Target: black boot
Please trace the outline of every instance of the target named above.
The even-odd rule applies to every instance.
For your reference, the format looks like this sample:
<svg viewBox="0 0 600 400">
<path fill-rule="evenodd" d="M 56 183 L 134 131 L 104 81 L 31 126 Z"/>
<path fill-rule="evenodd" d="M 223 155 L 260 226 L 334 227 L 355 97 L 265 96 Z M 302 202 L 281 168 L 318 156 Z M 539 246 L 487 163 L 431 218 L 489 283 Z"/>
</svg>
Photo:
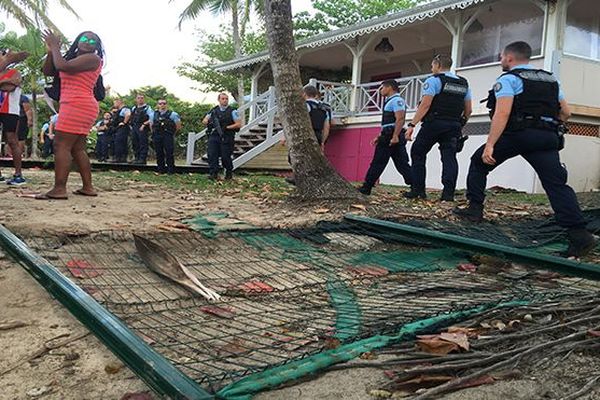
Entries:
<svg viewBox="0 0 600 400">
<path fill-rule="evenodd" d="M 453 192 L 443 191 L 441 195 L 440 201 L 445 202 L 454 202 L 454 194 Z"/>
<path fill-rule="evenodd" d="M 359 188 L 358 187 L 358 191 L 364 195 L 368 196 L 371 195 L 372 187 L 364 184 Z"/>
<path fill-rule="evenodd" d="M 233 175 L 232 171 L 226 171 L 224 179 L 227 180 L 231 180 L 233 179 Z"/>
<path fill-rule="evenodd" d="M 571 228 L 567 232 L 569 239 L 569 246 L 566 253 L 567 257 L 581 257 L 586 255 L 590 253 L 596 246 L 597 242 L 593 235 L 584 228 Z"/>
<path fill-rule="evenodd" d="M 215 181 L 218 180 L 218 175 L 216 174 L 209 174 L 208 179 L 211 180 Z"/>
<path fill-rule="evenodd" d="M 427 197 L 426 192 L 424 191 L 416 191 L 412 189 L 408 192 L 403 193 L 403 197 L 407 198 L 408 199 L 426 199 Z"/>
<path fill-rule="evenodd" d="M 455 208 L 453 211 L 454 214 L 461 218 L 475 223 L 479 223 L 483 221 L 483 204 L 470 203 L 468 207 L 463 209 L 459 208 Z"/>
</svg>

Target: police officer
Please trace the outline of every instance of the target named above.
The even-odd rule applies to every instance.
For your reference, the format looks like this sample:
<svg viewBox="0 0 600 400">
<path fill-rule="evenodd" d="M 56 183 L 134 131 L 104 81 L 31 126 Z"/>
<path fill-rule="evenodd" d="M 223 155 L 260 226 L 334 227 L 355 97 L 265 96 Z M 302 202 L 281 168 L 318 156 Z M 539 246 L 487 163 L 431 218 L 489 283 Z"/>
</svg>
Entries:
<svg viewBox="0 0 600 400">
<path fill-rule="evenodd" d="M 132 107 L 131 128 L 132 146 L 135 158 L 132 162 L 134 164 L 145 165 L 147 161 L 148 151 L 148 138 L 153 120 L 154 111 L 145 102 L 145 97 L 141 94 L 136 94 L 136 105 Z"/>
<path fill-rule="evenodd" d="M 325 148 L 325 144 L 329 136 L 332 117 L 331 107 L 325 103 L 319 100 L 320 93 L 316 87 L 312 85 L 308 85 L 303 88 L 302 94 L 305 101 L 311 124 L 314 133 L 321 150 L 324 154 Z M 286 181 L 291 184 L 295 184 L 295 179 L 293 175 L 285 178 Z M 285 138 L 283 138 L 280 143 L 285 146 Z M 288 152 L 288 161 L 291 166 L 291 159 Z"/>
<path fill-rule="evenodd" d="M 331 123 L 331 108 L 326 104 L 319 100 L 319 90 L 314 86 L 308 85 L 303 88 L 303 96 L 306 103 L 313 130 L 322 151 L 324 151 L 324 147 L 329 135 Z"/>
<path fill-rule="evenodd" d="M 97 140 L 95 152 L 96 152 L 96 159 L 100 162 L 106 162 L 108 157 L 108 149 L 109 135 L 112 129 L 112 114 L 109 112 L 105 112 L 102 119 L 96 123 L 97 135 Z"/>
<path fill-rule="evenodd" d="M 25 148 L 27 139 L 29 134 L 29 130 L 33 124 L 33 111 L 30 102 L 29 98 L 25 95 L 21 93 L 20 102 L 20 113 L 17 131 L 17 133 L 21 154 L 26 155 Z"/>
<path fill-rule="evenodd" d="M 458 163 L 456 157 L 459 139 L 462 135 L 462 128 L 472 113 L 471 94 L 467 80 L 449 71 L 452 65 L 452 59 L 446 55 L 436 55 L 431 64 L 431 68 L 433 75 L 426 80 L 423 86 L 422 98 L 416 113 L 409 125 L 405 137 L 411 141 L 416 124 L 423 123 L 414 143 L 411 148 L 412 172 L 412 180 L 411 191 L 404 194 L 405 198 L 426 198 L 425 184 L 426 176 L 426 156 L 437 142 L 441 154 L 443 191 L 441 201 L 454 201 L 454 196 L 458 174 Z"/>
<path fill-rule="evenodd" d="M 214 180 L 218 178 L 219 166 L 219 158 L 225 170 L 225 179 L 232 179 L 233 167 L 232 158 L 234 147 L 235 135 L 242 126 L 242 122 L 237 110 L 232 109 L 229 105 L 229 100 L 228 95 L 221 92 L 218 96 L 219 105 L 213 108 L 204 118 L 203 124 L 207 125 L 208 133 L 208 146 L 209 178 Z"/>
<path fill-rule="evenodd" d="M 406 140 L 403 127 L 405 122 L 406 106 L 405 100 L 399 94 L 399 84 L 394 80 L 387 80 L 382 83 L 380 89 L 380 94 L 386 98 L 383 108 L 381 132 L 379 136 L 373 139 L 371 143 L 376 146 L 374 155 L 367 173 L 363 185 L 358 189 L 362 194 L 370 195 L 373 187 L 383 172 L 391 157 L 396 168 L 403 177 L 406 184 L 411 185 L 411 170 L 408 155 L 406 149 Z"/>
<path fill-rule="evenodd" d="M 159 99 L 157 103 L 158 107 L 157 111 L 153 113 L 153 123 L 152 127 L 153 137 L 157 161 L 157 172 L 172 174 L 175 172 L 174 152 L 175 140 L 175 136 L 178 130 L 181 129 L 181 123 L 180 116 L 174 111 L 169 110 L 166 99 Z"/>
<path fill-rule="evenodd" d="M 115 99 L 113 104 L 114 106 L 112 120 L 112 126 L 114 138 L 114 160 L 111 162 L 118 163 L 126 163 L 128 155 L 128 138 L 130 131 L 130 127 L 129 123 L 131 116 L 131 112 L 129 108 L 125 107 L 124 103 L 122 99 Z"/>
<path fill-rule="evenodd" d="M 40 134 L 40 141 L 43 145 L 42 156 L 44 158 L 48 158 L 53 152 L 53 146 L 55 134 L 55 126 L 58 118 L 58 114 L 54 114 L 47 123 L 43 124 Z"/>
<path fill-rule="evenodd" d="M 472 156 L 467 181 L 467 197 L 470 205 L 465 209 L 455 209 L 456 214 L 472 222 L 481 222 L 483 217 L 484 192 L 488 173 L 508 159 L 520 155 L 535 169 L 548 196 L 558 224 L 567 229 L 570 245 L 567 251 L 568 256 L 583 256 L 595 247 L 595 238 L 585 229 L 586 221 L 582 215 L 574 190 L 567 185 L 567 171 L 560 162 L 559 151 L 562 147 L 561 124 L 570 117 L 570 110 L 556 78 L 549 72 L 537 69 L 529 64 L 532 53 L 531 47 L 526 42 L 515 42 L 507 45 L 502 54 L 501 62 L 504 73 L 496 82 L 488 100 L 488 105 L 491 109 L 492 121 L 487 143 L 478 149 Z"/>
</svg>

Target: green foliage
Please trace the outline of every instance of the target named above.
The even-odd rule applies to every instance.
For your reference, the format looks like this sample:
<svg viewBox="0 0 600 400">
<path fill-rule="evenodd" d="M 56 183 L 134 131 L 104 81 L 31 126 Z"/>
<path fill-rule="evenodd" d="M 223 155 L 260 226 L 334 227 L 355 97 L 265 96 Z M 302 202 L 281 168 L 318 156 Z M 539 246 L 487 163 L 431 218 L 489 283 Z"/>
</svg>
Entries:
<svg viewBox="0 0 600 400">
<path fill-rule="evenodd" d="M 312 0 L 312 6 L 317 12 L 313 15 L 303 12 L 296 15 L 294 21 L 297 37 L 301 38 L 308 37 L 334 29 L 345 27 L 374 18 L 413 7 L 423 1 L 409 0 L 339 0 L 335 1 L 325 0 Z"/>
<path fill-rule="evenodd" d="M 214 66 L 221 63 L 231 60 L 235 58 L 235 53 L 232 36 L 224 25 L 219 34 L 209 34 L 203 31 L 199 31 L 198 36 L 200 40 L 196 50 L 200 55 L 195 63 L 184 63 L 178 66 L 177 70 L 179 74 L 201 84 L 203 90 L 216 92 L 225 91 L 232 93 L 234 98 L 238 100 L 237 75 L 230 73 L 220 73 L 213 70 Z M 263 32 L 247 32 L 244 37 L 242 45 L 244 54 L 252 54 L 266 49 L 266 39 Z M 246 87 L 244 87 L 247 92 L 250 88 L 250 79 L 245 79 Z M 245 78 L 249 78 L 249 73 L 244 73 Z"/>
<path fill-rule="evenodd" d="M 27 93 L 41 93 L 44 85 L 43 76 L 41 70 L 46 49 L 45 45 L 42 41 L 40 31 L 35 28 L 29 28 L 24 35 L 19 36 L 14 32 L 8 32 L 0 37 L 0 48 L 8 48 L 14 51 L 27 51 L 30 55 L 27 59 L 17 65 L 23 77 L 23 83 L 22 88 Z"/>
<path fill-rule="evenodd" d="M 327 21 L 327 17 L 322 13 L 317 13 L 313 15 L 308 12 L 304 11 L 294 15 L 294 21 L 293 19 L 294 27 L 294 35 L 297 40 L 308 38 L 313 36 L 330 30 L 330 26 Z"/>
<path fill-rule="evenodd" d="M 9 18 L 16 20 L 21 26 L 28 29 L 33 28 L 41 29 L 42 28 L 49 28 L 60 34 L 60 30 L 58 28 L 49 17 L 49 10 L 52 3 L 56 3 L 62 9 L 79 18 L 78 14 L 66 0 L 48 1 L 50 0 L 0 0 L 0 12 L 7 14 Z"/>
</svg>

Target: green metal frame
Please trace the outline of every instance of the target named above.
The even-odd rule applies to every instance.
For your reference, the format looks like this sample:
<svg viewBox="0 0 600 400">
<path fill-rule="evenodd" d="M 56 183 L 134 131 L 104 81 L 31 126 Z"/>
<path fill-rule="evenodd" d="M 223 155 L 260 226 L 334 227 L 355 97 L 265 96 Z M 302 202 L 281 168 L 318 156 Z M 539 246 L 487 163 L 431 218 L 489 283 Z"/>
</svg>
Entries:
<svg viewBox="0 0 600 400">
<path fill-rule="evenodd" d="M 30 274 L 50 293 L 60 302 L 116 355 L 157 393 L 179 400 L 207 400 L 215 398 L 182 372 L 173 366 L 169 361 L 159 354 L 132 331 L 121 321 L 98 303 L 94 299 L 64 276 L 52 265 L 48 261 L 34 253 L 27 245 L 5 227 L 0 224 L 0 245 L 24 265 Z"/>
<path fill-rule="evenodd" d="M 501 255 L 513 260 L 523 262 L 570 275 L 596 280 L 600 280 L 600 265 L 580 262 L 573 260 L 532 251 L 483 241 L 412 226 L 350 214 L 346 214 L 345 219 L 349 221 L 412 236 L 416 238 L 467 250 L 480 252 L 492 255 Z"/>
</svg>

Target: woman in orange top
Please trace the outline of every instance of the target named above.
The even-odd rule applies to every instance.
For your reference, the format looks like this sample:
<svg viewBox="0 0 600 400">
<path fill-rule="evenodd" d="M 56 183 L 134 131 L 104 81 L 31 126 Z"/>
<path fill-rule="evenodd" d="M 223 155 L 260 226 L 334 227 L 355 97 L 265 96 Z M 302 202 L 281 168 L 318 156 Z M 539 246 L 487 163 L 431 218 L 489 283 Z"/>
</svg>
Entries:
<svg viewBox="0 0 600 400">
<path fill-rule="evenodd" d="M 96 120 L 99 111 L 99 107 L 94 95 L 94 87 L 102 69 L 103 53 L 102 45 L 98 36 L 91 31 L 80 33 L 64 56 L 60 52 L 60 38 L 50 31 L 46 31 L 43 36 L 48 49 L 48 53 L 43 68 L 44 75 L 56 77 L 57 71 L 61 80 L 60 105 L 58 117 L 55 127 L 54 152 L 55 156 L 55 185 L 50 191 L 35 198 L 42 199 L 67 199 L 67 182 L 72 158 L 78 167 L 83 183 L 82 188 L 72 192 L 79 195 L 96 196 L 97 194 L 92 184 L 91 168 L 86 149 L 87 136 Z"/>
</svg>

